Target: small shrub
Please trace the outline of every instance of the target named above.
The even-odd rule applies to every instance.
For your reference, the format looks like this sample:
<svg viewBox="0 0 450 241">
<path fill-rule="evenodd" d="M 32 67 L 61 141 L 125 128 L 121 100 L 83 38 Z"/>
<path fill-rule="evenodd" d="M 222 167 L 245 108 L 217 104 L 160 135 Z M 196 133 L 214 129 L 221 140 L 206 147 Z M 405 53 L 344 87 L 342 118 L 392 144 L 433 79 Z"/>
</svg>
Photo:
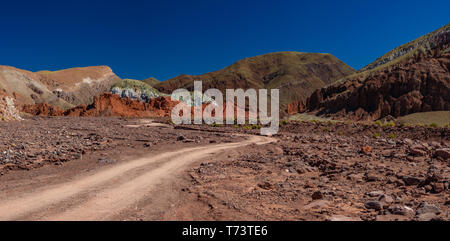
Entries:
<svg viewBox="0 0 450 241">
<path fill-rule="evenodd" d="M 290 122 L 287 120 L 283 120 L 282 123 L 284 125 L 288 124 Z"/>
<path fill-rule="evenodd" d="M 390 133 L 389 138 L 392 139 L 396 139 L 397 137 L 394 133 Z"/>
<path fill-rule="evenodd" d="M 411 126 L 407 123 L 403 123 L 405 122 L 401 123 L 400 122 L 400 127 L 408 127 Z"/>
<path fill-rule="evenodd" d="M 391 122 L 388 122 L 384 124 L 383 123 L 383 127 L 395 127 L 395 123 L 393 121 L 389 121 Z"/>
<path fill-rule="evenodd" d="M 261 129 L 261 125 L 255 124 L 253 126 L 252 124 L 252 129 Z"/>
<path fill-rule="evenodd" d="M 244 124 L 243 129 L 247 130 L 251 130 L 253 128 L 249 125 L 245 125 Z"/>
<path fill-rule="evenodd" d="M 221 125 L 216 123 L 213 123 L 209 126 L 212 127 L 221 127 Z"/>
<path fill-rule="evenodd" d="M 436 123 L 432 123 L 431 122 L 430 127 L 437 128 L 438 126 L 438 124 Z"/>
<path fill-rule="evenodd" d="M 373 133 L 373 137 L 376 138 L 380 137 L 380 133 Z"/>
<path fill-rule="evenodd" d="M 382 126 L 383 125 L 381 121 L 382 120 L 377 120 L 376 122 L 375 120 L 375 125 Z"/>
<path fill-rule="evenodd" d="M 329 132 L 330 131 L 328 127 L 326 127 L 322 130 L 325 132 Z"/>
</svg>

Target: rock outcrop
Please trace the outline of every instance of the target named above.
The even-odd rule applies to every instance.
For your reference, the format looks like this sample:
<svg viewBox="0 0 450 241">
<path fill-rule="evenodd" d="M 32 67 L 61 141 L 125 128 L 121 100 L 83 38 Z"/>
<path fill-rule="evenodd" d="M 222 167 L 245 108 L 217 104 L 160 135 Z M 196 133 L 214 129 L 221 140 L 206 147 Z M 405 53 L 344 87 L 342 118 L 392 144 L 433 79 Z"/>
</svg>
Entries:
<svg viewBox="0 0 450 241">
<path fill-rule="evenodd" d="M 14 99 L 9 96 L 0 93 L 0 121 L 6 121 L 23 120 L 20 116 L 18 111 L 15 106 Z"/>
<path fill-rule="evenodd" d="M 169 116 L 173 107 L 179 103 L 178 101 L 173 101 L 168 97 L 159 97 L 151 99 L 148 103 L 138 101 L 127 98 L 122 98 L 117 95 L 109 93 L 105 93 L 98 97 L 94 97 L 94 102 L 90 105 L 81 105 L 64 111 L 56 107 L 43 103 L 35 105 L 25 105 L 22 109 L 22 111 L 33 115 L 50 116 L 67 116 L 74 117 L 78 116 L 85 117 L 112 116 L 131 117 L 160 117 Z"/>
</svg>

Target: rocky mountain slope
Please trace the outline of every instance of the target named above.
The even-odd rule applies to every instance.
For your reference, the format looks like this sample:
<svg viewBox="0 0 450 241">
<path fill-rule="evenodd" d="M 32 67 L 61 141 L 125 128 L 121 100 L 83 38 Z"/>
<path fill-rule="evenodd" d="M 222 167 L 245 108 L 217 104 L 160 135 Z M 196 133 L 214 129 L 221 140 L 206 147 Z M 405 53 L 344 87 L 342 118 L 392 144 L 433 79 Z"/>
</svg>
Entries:
<svg viewBox="0 0 450 241">
<path fill-rule="evenodd" d="M 64 100 L 57 97 L 48 86 L 41 81 L 41 76 L 35 73 L 29 71 L 18 69 L 13 67 L 5 66 L 0 66 L 0 90 L 14 98 L 15 98 L 18 104 L 29 104 L 40 103 L 44 102 L 64 108 L 72 107 L 72 105 Z"/>
<path fill-rule="evenodd" d="M 74 68 L 57 71 L 41 71 L 36 73 L 41 77 L 41 81 L 48 86 L 49 89 L 59 98 L 73 105 L 78 105 L 83 104 L 87 105 L 92 103 L 94 96 L 98 96 L 106 92 L 108 92 L 113 85 L 120 81 L 120 78 L 114 74 L 112 70 L 107 66 L 90 66 L 92 67 Z"/>
<path fill-rule="evenodd" d="M 143 82 L 151 86 L 154 86 L 160 83 L 160 81 L 155 78 L 152 77 L 142 80 Z"/>
<path fill-rule="evenodd" d="M 0 90 L 14 98 L 19 105 L 45 103 L 56 106 L 63 109 L 67 109 L 75 106 L 81 104 L 87 105 L 93 103 L 93 97 L 109 91 L 111 87 L 120 80 L 112 71 L 108 66 L 99 66 L 69 69 L 51 72 L 52 71 L 42 71 L 34 73 L 29 71 L 23 70 L 8 66 L 0 66 Z"/>
<path fill-rule="evenodd" d="M 450 54 L 449 50 L 450 34 L 450 24 L 447 25 L 429 34 L 395 49 L 364 68 L 358 73 L 344 78 L 329 86 L 316 91 L 307 99 L 306 104 L 307 111 L 323 116 L 342 118 L 348 118 L 356 120 L 376 120 L 390 115 L 396 117 L 418 112 L 450 110 Z"/>
<path fill-rule="evenodd" d="M 198 80 L 203 81 L 203 89 L 216 88 L 220 90 L 241 88 L 245 89 L 252 88 L 258 89 L 263 88 L 269 89 L 276 88 L 280 88 L 280 104 L 285 107 L 294 100 L 304 100 L 315 90 L 333 82 L 345 76 L 355 73 L 353 69 L 335 57 L 329 54 L 306 53 L 292 52 L 277 52 L 244 59 L 236 62 L 232 65 L 221 70 L 197 76 L 191 75 L 181 75 L 155 85 L 155 88 L 164 93 L 170 93 L 174 90 L 180 88 L 185 88 L 189 90 L 193 90 L 193 84 L 194 80 Z"/>
</svg>

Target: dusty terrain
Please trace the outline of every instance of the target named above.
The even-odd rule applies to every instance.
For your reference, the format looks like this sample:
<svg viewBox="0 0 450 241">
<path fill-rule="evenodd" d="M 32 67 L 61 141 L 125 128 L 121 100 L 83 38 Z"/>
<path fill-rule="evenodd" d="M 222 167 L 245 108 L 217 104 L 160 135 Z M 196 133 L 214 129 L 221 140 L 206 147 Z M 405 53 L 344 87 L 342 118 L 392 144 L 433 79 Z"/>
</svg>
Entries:
<svg viewBox="0 0 450 241">
<path fill-rule="evenodd" d="M 171 126 L 163 119 L 156 120 L 125 118 L 45 118 L 36 117 L 20 122 L 1 123 L 0 142 L 1 153 L 0 200 L 0 219 L 5 220 L 450 220 L 449 165 L 450 132 L 448 128 L 379 126 L 360 123 L 326 122 L 296 122 L 284 123 L 279 134 L 270 138 L 256 135 L 258 130 L 249 128 L 198 126 Z"/>
</svg>

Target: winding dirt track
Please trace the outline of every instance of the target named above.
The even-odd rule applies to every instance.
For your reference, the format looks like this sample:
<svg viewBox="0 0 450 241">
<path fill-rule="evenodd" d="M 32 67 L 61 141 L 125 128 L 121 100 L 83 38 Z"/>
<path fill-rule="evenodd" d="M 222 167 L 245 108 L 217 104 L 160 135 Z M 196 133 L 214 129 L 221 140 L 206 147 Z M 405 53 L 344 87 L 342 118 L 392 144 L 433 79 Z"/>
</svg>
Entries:
<svg viewBox="0 0 450 241">
<path fill-rule="evenodd" d="M 159 185 L 170 183 L 177 175 L 181 175 L 188 165 L 205 158 L 213 154 L 227 150 L 252 144 L 262 145 L 275 141 L 271 138 L 260 136 L 252 136 L 242 142 L 221 144 L 182 149 L 174 152 L 170 152 L 138 159 L 115 165 L 108 169 L 99 171 L 90 175 L 84 176 L 33 192 L 22 192 L 17 190 L 13 196 L 9 196 L 4 191 L 0 192 L 0 220 L 110 220 L 121 211 L 129 208 L 150 194 Z"/>
</svg>

